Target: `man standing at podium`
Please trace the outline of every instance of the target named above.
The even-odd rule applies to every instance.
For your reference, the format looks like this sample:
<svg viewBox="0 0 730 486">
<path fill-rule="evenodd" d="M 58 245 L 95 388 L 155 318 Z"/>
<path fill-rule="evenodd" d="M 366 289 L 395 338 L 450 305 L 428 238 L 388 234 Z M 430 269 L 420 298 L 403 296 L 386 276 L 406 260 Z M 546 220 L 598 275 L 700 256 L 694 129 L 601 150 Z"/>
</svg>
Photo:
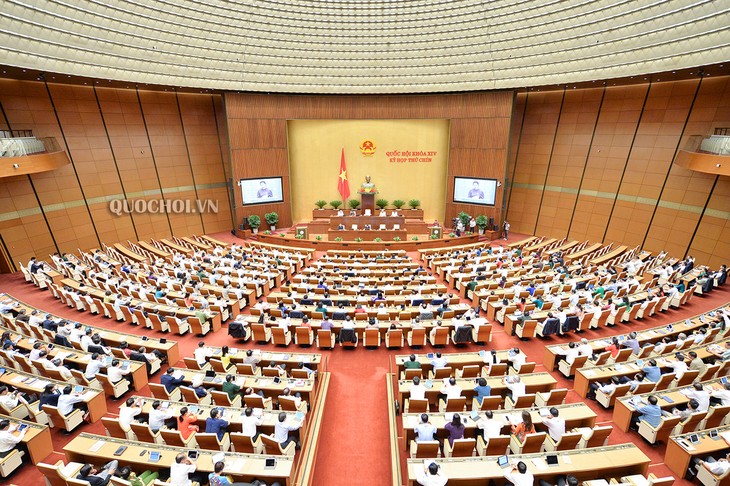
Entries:
<svg viewBox="0 0 730 486">
<path fill-rule="evenodd" d="M 369 194 L 378 192 L 376 190 L 376 189 L 375 185 L 371 182 L 371 178 L 368 174 L 365 179 L 366 179 L 364 183 L 361 184 L 360 192 L 363 193 Z"/>
</svg>

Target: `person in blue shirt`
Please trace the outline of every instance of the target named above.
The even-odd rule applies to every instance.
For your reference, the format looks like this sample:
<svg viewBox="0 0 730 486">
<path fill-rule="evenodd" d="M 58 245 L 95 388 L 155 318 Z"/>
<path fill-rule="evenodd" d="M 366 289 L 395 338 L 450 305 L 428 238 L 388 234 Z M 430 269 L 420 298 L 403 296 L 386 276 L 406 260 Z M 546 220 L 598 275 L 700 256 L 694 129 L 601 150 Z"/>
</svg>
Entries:
<svg viewBox="0 0 730 486">
<path fill-rule="evenodd" d="M 651 394 L 648 398 L 648 405 L 640 405 L 636 407 L 636 411 L 641 414 L 634 420 L 634 426 L 638 429 L 639 422 L 643 421 L 653 427 L 658 427 L 661 422 L 662 414 L 661 408 L 657 405 L 658 401 L 657 397 Z"/>
<path fill-rule="evenodd" d="M 218 408 L 213 408 L 210 412 L 210 417 L 206 419 L 206 424 L 205 433 L 213 433 L 217 434 L 218 439 L 222 440 L 225 434 L 225 430 L 228 426 L 229 422 L 223 419 L 219 418 L 220 412 Z"/>
<path fill-rule="evenodd" d="M 184 381 L 182 377 L 176 379 L 173 375 L 175 370 L 172 368 L 168 368 L 165 374 L 161 377 L 160 382 L 164 385 L 167 392 L 171 393 L 181 385 Z"/>
<path fill-rule="evenodd" d="M 484 397 L 490 396 L 491 392 L 491 387 L 487 384 L 487 380 L 482 377 L 477 380 L 478 385 L 473 389 L 476 393 L 476 398 L 480 406 L 481 406 Z"/>
<path fill-rule="evenodd" d="M 651 359 L 648 365 L 641 369 L 644 374 L 646 379 L 650 381 L 655 383 L 659 381 L 661 377 L 661 371 L 657 364 L 656 360 Z"/>
</svg>

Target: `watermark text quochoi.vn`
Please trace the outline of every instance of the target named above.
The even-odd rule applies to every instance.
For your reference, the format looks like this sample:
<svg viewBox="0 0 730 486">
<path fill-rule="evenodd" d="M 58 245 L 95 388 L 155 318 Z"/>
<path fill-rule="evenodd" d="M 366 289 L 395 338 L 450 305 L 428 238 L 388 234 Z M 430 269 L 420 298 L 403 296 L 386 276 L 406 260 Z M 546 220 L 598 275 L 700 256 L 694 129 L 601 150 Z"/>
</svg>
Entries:
<svg viewBox="0 0 730 486">
<path fill-rule="evenodd" d="M 109 207 L 110 212 L 118 216 L 125 214 L 161 214 L 170 213 L 177 214 L 218 213 L 219 204 L 218 200 L 211 200 L 207 199 L 203 200 L 175 199 L 133 199 L 129 200 L 123 199 L 110 200 Z"/>
</svg>

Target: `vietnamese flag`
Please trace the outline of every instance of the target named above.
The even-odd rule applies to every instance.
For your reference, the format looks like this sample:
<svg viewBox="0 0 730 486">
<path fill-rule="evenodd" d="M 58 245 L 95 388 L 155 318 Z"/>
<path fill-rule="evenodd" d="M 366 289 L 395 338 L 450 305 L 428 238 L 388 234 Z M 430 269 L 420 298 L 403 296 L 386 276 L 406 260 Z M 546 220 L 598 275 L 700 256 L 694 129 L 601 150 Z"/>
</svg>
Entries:
<svg viewBox="0 0 730 486">
<path fill-rule="evenodd" d="M 339 172 L 338 181 L 338 191 L 344 202 L 350 196 L 350 192 L 344 153 L 344 148 L 342 148 L 340 168 Z"/>
</svg>

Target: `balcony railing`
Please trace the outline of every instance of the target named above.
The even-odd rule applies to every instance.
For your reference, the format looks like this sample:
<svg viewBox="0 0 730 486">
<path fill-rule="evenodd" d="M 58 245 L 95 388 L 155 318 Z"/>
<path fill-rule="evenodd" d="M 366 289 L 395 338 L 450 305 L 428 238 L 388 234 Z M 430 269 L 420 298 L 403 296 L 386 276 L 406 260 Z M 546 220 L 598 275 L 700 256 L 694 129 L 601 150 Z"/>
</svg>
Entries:
<svg viewBox="0 0 730 486">
<path fill-rule="evenodd" d="M 31 136 L 15 136 L 6 138 L 0 137 L 0 157 L 19 157 L 44 152 L 54 152 L 62 150 L 59 145 L 53 137 L 38 138 Z M 7 131 L 3 131 L 2 134 L 7 134 Z M 19 132 L 13 131 L 14 135 Z"/>
<path fill-rule="evenodd" d="M 730 155 L 730 136 L 726 135 L 719 135 L 703 136 L 697 135 L 690 137 L 684 149 L 684 150 L 689 152 L 704 153 L 716 155 Z"/>
</svg>

